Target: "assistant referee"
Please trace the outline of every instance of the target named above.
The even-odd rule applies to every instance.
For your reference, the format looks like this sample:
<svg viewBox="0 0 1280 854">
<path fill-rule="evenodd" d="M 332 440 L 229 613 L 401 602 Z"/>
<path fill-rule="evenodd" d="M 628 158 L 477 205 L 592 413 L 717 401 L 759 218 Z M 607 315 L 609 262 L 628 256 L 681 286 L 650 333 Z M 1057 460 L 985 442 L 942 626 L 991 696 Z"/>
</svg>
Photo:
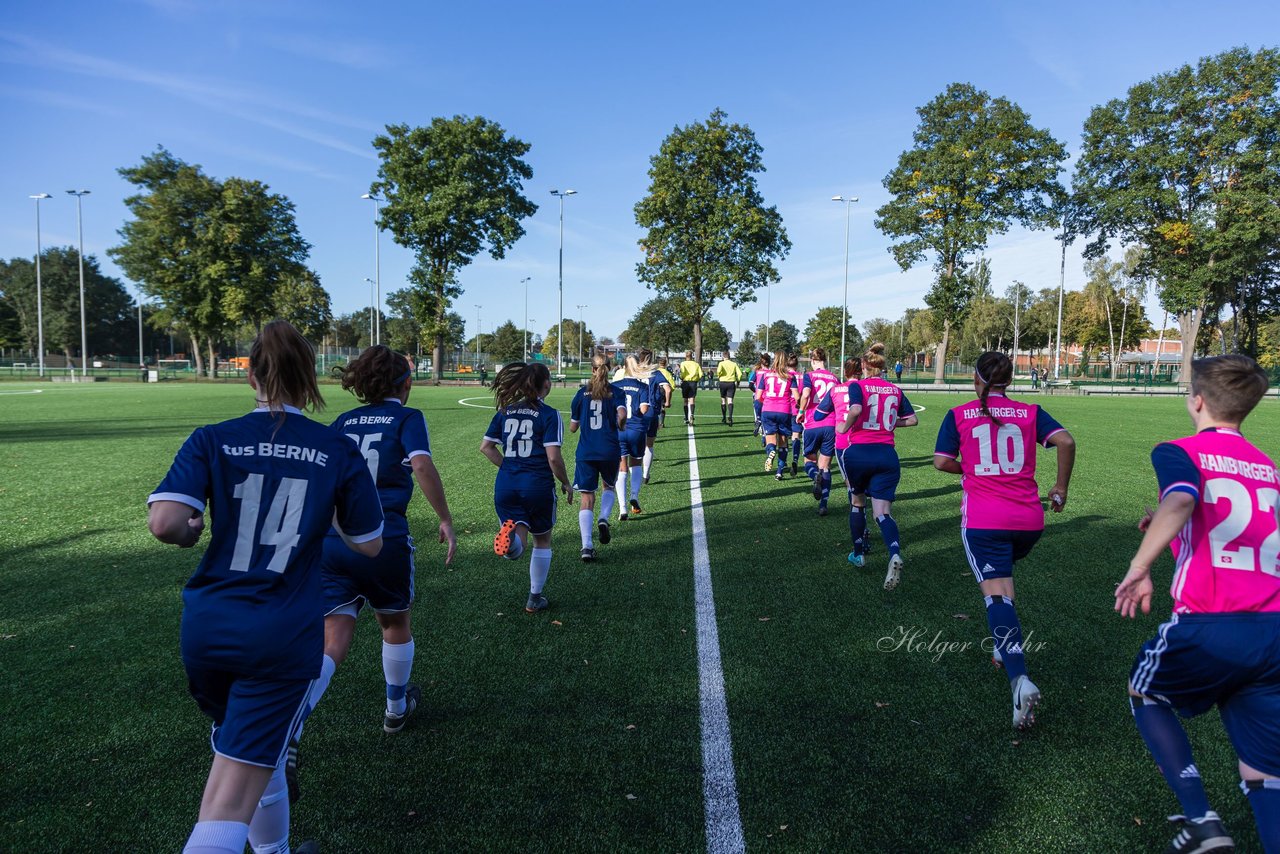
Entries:
<svg viewBox="0 0 1280 854">
<path fill-rule="evenodd" d="M 693 359 L 693 351 L 686 351 L 684 360 L 679 367 L 679 378 L 681 382 L 681 391 L 685 409 L 685 425 L 692 425 L 694 421 L 695 407 L 695 401 L 698 385 L 703 376 L 702 367 Z"/>
</svg>

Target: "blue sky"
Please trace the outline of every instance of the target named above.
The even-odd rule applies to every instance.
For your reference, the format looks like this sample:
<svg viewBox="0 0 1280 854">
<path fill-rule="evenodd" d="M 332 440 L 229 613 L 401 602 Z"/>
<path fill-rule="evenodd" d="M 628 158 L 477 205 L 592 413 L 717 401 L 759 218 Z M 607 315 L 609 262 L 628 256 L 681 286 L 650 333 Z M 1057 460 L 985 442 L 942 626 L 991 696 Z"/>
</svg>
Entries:
<svg viewBox="0 0 1280 854">
<path fill-rule="evenodd" d="M 63 190 L 85 187 L 84 246 L 118 276 L 104 251 L 117 242 L 130 187 L 115 173 L 160 145 L 215 176 L 257 178 L 295 202 L 300 230 L 313 245 L 310 262 L 342 313 L 368 305 L 366 278 L 374 276 L 372 204 L 359 198 L 377 174 L 371 139 L 388 123 L 427 124 L 433 116 L 484 115 L 532 145 L 527 195 L 540 206 L 524 237 L 501 261 L 482 256 L 461 272 L 458 308 L 473 333 L 478 303 L 484 332 L 506 319 L 524 323 L 522 278 L 530 276 L 530 326 L 544 330 L 555 321 L 559 210 L 550 188 L 578 190 L 565 204 L 564 308 L 600 334 L 616 336 L 639 305 L 653 295 L 634 279 L 639 253 L 632 206 L 646 193 L 648 160 L 674 126 L 705 118 L 717 105 L 753 128 L 765 152 L 761 191 L 783 216 L 793 247 L 770 298 L 771 314 L 802 327 L 818 306 L 840 304 L 844 270 L 844 211 L 829 198 L 841 192 L 861 197 L 852 214 L 849 291 L 851 319 L 858 324 L 920 304 L 933 274 L 927 264 L 902 274 L 887 252 L 888 241 L 873 226 L 874 210 L 887 199 L 881 183 L 911 139 L 918 107 L 956 80 L 1014 100 L 1076 154 L 1087 111 L 1153 75 L 1240 44 L 1255 48 L 1280 44 L 1280 3 L 1037 3 L 804 4 L 728 3 L 340 3 L 293 0 L 126 0 L 79 2 L 9 0 L 0 21 L 0 254 L 7 258 L 35 252 L 34 192 L 54 193 L 41 209 L 44 245 L 75 243 L 75 205 Z M 994 240 L 988 252 L 998 290 L 1019 278 L 1032 287 L 1057 286 L 1059 255 L 1051 235 L 1016 230 Z M 382 235 L 383 293 L 403 286 L 413 258 Z M 740 313 L 743 329 L 765 321 L 764 294 Z M 1078 253 L 1067 262 L 1067 288 L 1083 282 Z M 739 318 L 724 305 L 712 313 L 736 335 Z"/>
</svg>

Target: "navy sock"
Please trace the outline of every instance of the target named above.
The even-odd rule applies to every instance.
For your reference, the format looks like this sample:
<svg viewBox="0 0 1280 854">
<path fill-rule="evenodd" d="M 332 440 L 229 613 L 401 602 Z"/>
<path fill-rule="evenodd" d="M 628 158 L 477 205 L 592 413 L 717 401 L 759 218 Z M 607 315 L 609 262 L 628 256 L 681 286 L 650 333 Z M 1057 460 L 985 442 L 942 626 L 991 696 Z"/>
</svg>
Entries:
<svg viewBox="0 0 1280 854">
<path fill-rule="evenodd" d="M 882 538 L 885 543 L 890 555 L 900 554 L 899 530 L 896 522 L 891 515 L 887 514 L 876 518 L 881 532 Z"/>
<path fill-rule="evenodd" d="M 1266 854 L 1280 854 L 1280 779 L 1242 781 L 1241 788 L 1245 791 L 1255 818 L 1255 824 Z"/>
<path fill-rule="evenodd" d="M 767 443 L 766 441 L 765 445 L 766 453 L 772 452 L 776 451 L 776 446 L 772 443 Z"/>
<path fill-rule="evenodd" d="M 798 461 L 802 455 L 802 440 L 798 439 L 793 439 L 791 443 L 792 458 Z"/>
<path fill-rule="evenodd" d="M 865 554 L 866 519 L 864 509 L 854 506 L 850 508 L 849 523 L 854 552 L 858 554 Z"/>
<path fill-rule="evenodd" d="M 1026 674 L 1022 631 L 1012 600 L 1000 595 L 985 596 L 987 619 L 992 642 L 1001 655 L 1008 679 L 1012 684 L 1018 677 Z"/>
<path fill-rule="evenodd" d="M 787 459 L 788 451 L 787 443 L 783 441 L 778 449 L 778 471 L 780 472 L 785 468 Z"/>
<path fill-rule="evenodd" d="M 815 462 L 806 459 L 804 463 L 804 471 L 810 480 L 816 480 L 819 471 Z"/>
<path fill-rule="evenodd" d="M 819 470 L 818 476 L 822 478 L 821 484 L 821 503 L 825 505 L 829 498 L 831 486 L 831 475 L 830 471 L 823 471 Z"/>
<path fill-rule="evenodd" d="M 1152 701 L 1131 697 L 1131 704 L 1136 725 L 1153 758 L 1188 818 L 1195 819 L 1203 817 L 1210 809 L 1199 772 L 1194 763 L 1190 743 L 1176 714 L 1170 706 Z"/>
</svg>

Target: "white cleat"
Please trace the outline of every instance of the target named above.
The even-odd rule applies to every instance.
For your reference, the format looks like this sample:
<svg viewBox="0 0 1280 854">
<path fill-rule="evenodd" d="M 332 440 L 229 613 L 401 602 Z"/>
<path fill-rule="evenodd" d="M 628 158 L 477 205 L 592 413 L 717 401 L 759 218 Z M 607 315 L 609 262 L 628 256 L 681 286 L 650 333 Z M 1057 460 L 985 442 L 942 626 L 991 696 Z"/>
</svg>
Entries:
<svg viewBox="0 0 1280 854">
<path fill-rule="evenodd" d="M 1015 729 L 1022 730 L 1031 726 L 1034 722 L 1034 710 L 1041 700 L 1041 694 L 1039 690 L 1025 674 L 1017 679 L 1012 687 L 1013 705 L 1013 725 Z"/>
<path fill-rule="evenodd" d="M 903 560 L 899 554 L 891 555 L 884 583 L 884 589 L 888 591 L 896 588 L 900 582 L 901 578 L 901 571 L 903 567 Z"/>
</svg>

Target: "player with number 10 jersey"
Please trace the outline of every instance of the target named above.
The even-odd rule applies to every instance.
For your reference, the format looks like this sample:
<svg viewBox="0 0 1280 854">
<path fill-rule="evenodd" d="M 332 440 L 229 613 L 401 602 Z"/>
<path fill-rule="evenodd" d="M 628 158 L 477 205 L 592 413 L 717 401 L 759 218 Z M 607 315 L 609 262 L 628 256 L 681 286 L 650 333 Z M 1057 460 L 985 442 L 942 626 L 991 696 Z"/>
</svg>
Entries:
<svg viewBox="0 0 1280 854">
<path fill-rule="evenodd" d="M 934 453 L 934 468 L 962 476 L 961 533 L 966 557 L 984 595 L 994 661 L 1005 668 L 1013 695 L 1013 726 L 1020 729 L 1030 725 L 1041 693 L 1027 675 L 1022 646 L 1023 634 L 1014 605 L 1013 563 L 1027 556 L 1044 531 L 1044 514 L 1035 477 L 1037 445 L 1057 448 L 1058 477 L 1048 496 L 1055 513 L 1064 509 L 1075 453 L 1074 440 L 1064 427 L 1037 405 L 1012 400 L 1004 395 L 1013 377 L 1013 365 L 1004 353 L 986 352 L 976 361 L 974 385 L 980 397 L 950 410 L 942 420 Z"/>
</svg>

